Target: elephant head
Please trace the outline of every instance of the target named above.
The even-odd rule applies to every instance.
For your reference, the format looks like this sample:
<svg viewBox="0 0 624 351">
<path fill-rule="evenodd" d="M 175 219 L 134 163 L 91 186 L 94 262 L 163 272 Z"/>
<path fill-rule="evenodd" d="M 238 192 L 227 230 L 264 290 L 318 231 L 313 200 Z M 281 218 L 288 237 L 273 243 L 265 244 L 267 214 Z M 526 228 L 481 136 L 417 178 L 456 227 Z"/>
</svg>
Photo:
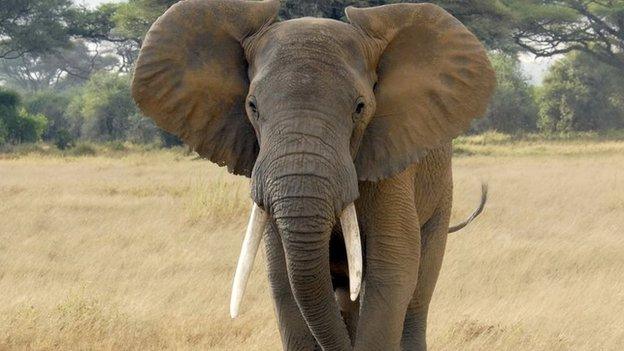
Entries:
<svg viewBox="0 0 624 351">
<path fill-rule="evenodd" d="M 467 129 L 472 119 L 483 114 L 494 86 L 494 75 L 484 49 L 478 40 L 453 17 L 437 6 L 429 4 L 398 4 L 366 9 L 347 8 L 348 23 L 325 19 L 308 18 L 277 22 L 279 0 L 252 1 L 238 0 L 184 0 L 173 6 L 155 22 L 147 35 L 137 63 L 133 84 L 133 96 L 144 113 L 154 119 L 160 127 L 180 137 L 202 156 L 236 174 L 251 177 L 251 195 L 255 204 L 236 275 L 232 309 L 233 316 L 237 313 L 242 291 L 266 223 L 273 221 L 283 241 L 290 283 L 301 313 L 321 346 L 348 345 L 348 336 L 334 300 L 330 276 L 328 247 L 332 227 L 340 218 L 349 254 L 352 299 L 357 296 L 362 266 L 356 215 L 352 204 L 358 198 L 358 181 L 376 181 L 395 175 L 433 149 L 446 143 Z"/>
</svg>

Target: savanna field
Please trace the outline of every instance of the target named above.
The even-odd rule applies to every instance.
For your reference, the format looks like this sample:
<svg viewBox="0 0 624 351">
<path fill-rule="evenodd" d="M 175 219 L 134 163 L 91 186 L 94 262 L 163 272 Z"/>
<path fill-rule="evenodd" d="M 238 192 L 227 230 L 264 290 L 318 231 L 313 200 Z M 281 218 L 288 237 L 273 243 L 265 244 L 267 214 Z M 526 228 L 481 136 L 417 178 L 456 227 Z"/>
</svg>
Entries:
<svg viewBox="0 0 624 351">
<path fill-rule="evenodd" d="M 104 147 L 81 154 L 48 153 L 44 149 L 0 154 L 0 350 L 278 350 L 280 343 L 264 270 L 263 255 L 259 255 L 239 318 L 231 321 L 228 311 L 230 287 L 250 206 L 248 182 L 180 149 L 162 151 Z M 490 184 L 490 198 L 484 214 L 466 229 L 449 237 L 446 256 L 431 308 L 428 339 L 431 350 L 623 350 L 624 339 L 624 140 L 510 140 L 493 137 L 467 137 L 456 142 L 454 224 L 469 215 L 479 200 L 481 180 Z"/>
</svg>

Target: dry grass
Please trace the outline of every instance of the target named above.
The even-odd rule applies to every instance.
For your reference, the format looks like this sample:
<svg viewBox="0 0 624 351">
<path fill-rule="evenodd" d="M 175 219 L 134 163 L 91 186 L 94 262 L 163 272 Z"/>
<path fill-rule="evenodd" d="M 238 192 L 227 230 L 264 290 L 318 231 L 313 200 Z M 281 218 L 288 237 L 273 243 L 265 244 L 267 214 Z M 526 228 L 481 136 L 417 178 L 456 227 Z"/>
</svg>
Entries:
<svg viewBox="0 0 624 351">
<path fill-rule="evenodd" d="M 45 350 L 152 350 L 156 349 L 273 350 L 280 348 L 263 265 L 260 261 L 247 292 L 242 317 L 232 322 L 227 313 L 230 285 L 249 205 L 247 181 L 227 175 L 223 170 L 178 152 L 141 152 L 119 157 L 47 157 L 30 155 L 0 160 L 0 350 L 30 349 Z M 479 179 L 486 179 L 491 184 L 491 200 L 484 215 L 464 232 L 450 237 L 445 262 L 431 310 L 429 339 L 431 350 L 621 350 L 624 339 L 624 142 L 583 144 L 562 157 L 558 143 L 540 145 L 539 156 L 513 149 L 518 145 L 498 146 L 497 154 L 460 157 L 455 160 L 456 190 L 455 220 L 468 213 L 478 199 Z"/>
</svg>

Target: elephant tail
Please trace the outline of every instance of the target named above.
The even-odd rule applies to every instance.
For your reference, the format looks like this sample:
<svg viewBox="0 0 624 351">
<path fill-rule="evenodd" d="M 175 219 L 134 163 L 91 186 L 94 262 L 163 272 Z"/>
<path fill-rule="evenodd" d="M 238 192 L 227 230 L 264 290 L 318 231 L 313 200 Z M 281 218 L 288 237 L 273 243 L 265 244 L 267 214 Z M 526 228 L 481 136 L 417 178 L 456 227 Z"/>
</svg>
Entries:
<svg viewBox="0 0 624 351">
<path fill-rule="evenodd" d="M 481 198 L 480 203 L 478 207 L 472 214 L 468 219 L 463 222 L 449 228 L 448 233 L 453 233 L 458 231 L 462 229 L 468 225 L 476 218 L 481 214 L 484 208 L 487 201 L 488 190 L 488 186 L 486 183 L 482 183 L 481 192 Z"/>
</svg>

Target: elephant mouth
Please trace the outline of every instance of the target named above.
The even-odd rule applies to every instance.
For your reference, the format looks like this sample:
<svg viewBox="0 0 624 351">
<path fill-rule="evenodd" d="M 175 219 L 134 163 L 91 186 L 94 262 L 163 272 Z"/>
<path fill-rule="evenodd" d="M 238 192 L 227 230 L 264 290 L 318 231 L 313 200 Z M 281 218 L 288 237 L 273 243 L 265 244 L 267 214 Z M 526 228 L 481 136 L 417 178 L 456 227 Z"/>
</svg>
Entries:
<svg viewBox="0 0 624 351">
<path fill-rule="evenodd" d="M 236 318 L 239 314 L 244 292 L 252 270 L 254 261 L 261 242 L 262 236 L 269 220 L 269 214 L 262 209 L 261 207 L 254 203 L 251 212 L 249 222 L 247 227 L 238 261 L 233 283 L 230 305 L 230 314 L 232 318 Z M 359 294 L 361 286 L 363 267 L 362 252 L 362 248 L 356 210 L 354 203 L 350 203 L 342 212 L 339 218 L 343 234 L 348 266 L 350 299 L 355 302 Z"/>
</svg>

